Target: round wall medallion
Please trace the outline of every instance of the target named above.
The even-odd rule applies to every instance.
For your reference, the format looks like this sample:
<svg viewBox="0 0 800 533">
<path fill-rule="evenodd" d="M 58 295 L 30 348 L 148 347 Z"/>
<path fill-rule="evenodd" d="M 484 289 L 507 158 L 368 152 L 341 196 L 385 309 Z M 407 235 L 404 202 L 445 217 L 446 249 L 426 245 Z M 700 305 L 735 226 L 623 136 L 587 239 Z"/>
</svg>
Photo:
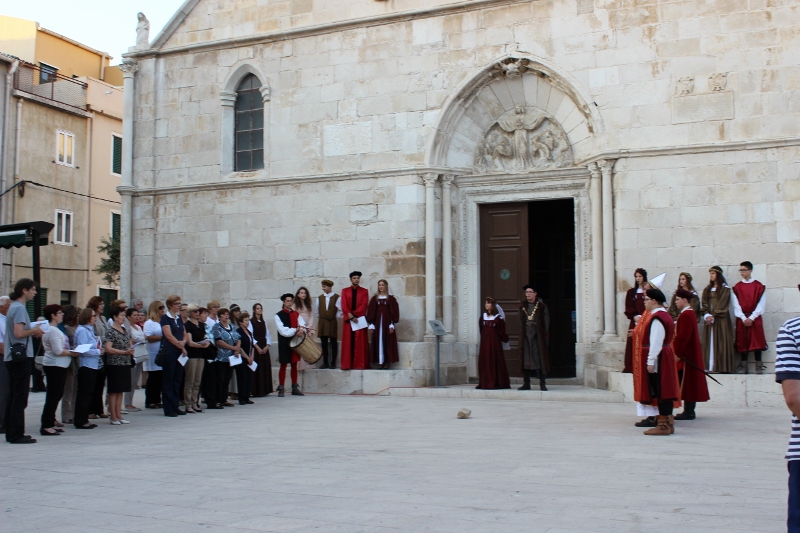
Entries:
<svg viewBox="0 0 800 533">
<path fill-rule="evenodd" d="M 511 276 L 510 270 L 506 269 L 502 269 L 499 273 L 500 279 L 504 280 L 508 280 Z"/>
</svg>

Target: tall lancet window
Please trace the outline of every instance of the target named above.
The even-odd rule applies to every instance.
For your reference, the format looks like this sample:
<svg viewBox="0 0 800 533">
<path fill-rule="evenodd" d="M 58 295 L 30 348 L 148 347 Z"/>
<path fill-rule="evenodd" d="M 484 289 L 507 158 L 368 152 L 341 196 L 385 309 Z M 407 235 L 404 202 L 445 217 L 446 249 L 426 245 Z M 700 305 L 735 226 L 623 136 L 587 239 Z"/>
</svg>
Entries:
<svg viewBox="0 0 800 533">
<path fill-rule="evenodd" d="M 235 114 L 235 171 L 250 171 L 264 168 L 264 106 L 263 97 L 260 90 L 262 84 L 255 75 L 249 74 L 241 82 L 236 91 Z"/>
</svg>

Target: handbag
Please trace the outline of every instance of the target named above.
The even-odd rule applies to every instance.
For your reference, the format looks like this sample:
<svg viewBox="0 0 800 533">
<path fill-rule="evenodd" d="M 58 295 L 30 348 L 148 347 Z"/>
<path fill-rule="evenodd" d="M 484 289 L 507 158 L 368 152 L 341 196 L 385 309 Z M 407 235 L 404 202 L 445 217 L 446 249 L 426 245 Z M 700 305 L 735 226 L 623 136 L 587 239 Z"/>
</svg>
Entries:
<svg viewBox="0 0 800 533">
<path fill-rule="evenodd" d="M 165 348 L 163 340 L 162 341 L 155 359 L 155 364 L 160 367 L 163 367 L 164 363 L 165 353 Z"/>
<path fill-rule="evenodd" d="M 29 341 L 29 337 L 28 337 L 25 344 L 20 343 L 16 343 L 12 344 L 10 349 L 11 361 L 17 363 L 26 361 L 27 357 L 27 348 Z"/>
</svg>

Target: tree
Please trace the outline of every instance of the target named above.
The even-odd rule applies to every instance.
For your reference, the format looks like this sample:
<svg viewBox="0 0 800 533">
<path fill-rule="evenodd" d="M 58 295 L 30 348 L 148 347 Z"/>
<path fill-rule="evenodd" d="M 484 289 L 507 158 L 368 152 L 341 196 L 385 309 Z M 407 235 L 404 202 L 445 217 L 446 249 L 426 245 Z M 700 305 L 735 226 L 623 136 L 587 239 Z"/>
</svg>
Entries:
<svg viewBox="0 0 800 533">
<path fill-rule="evenodd" d="M 101 258 L 99 266 L 93 270 L 96 272 L 103 275 L 103 280 L 109 285 L 118 285 L 120 270 L 120 240 L 118 235 L 109 235 L 111 236 L 101 238 L 101 245 L 97 247 L 98 251 L 105 256 Z"/>
</svg>

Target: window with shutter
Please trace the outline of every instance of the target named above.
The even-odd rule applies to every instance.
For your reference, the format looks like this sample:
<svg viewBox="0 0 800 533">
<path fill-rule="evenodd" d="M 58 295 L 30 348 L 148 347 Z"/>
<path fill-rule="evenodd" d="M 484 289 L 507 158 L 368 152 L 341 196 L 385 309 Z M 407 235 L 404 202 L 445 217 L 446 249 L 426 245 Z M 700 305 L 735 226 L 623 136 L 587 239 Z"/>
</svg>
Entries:
<svg viewBox="0 0 800 533">
<path fill-rule="evenodd" d="M 47 288 L 39 288 L 37 291 L 37 296 L 41 303 L 42 311 L 47 304 Z M 25 304 L 30 320 L 35 321 L 38 317 L 35 316 L 34 305 L 34 300 L 30 300 Z"/>
<path fill-rule="evenodd" d="M 112 213 L 112 223 L 111 234 L 113 239 L 119 240 L 121 232 L 121 214 L 117 213 Z"/>
<path fill-rule="evenodd" d="M 122 138 L 117 135 L 112 135 L 112 168 L 111 173 L 117 175 L 121 175 L 122 151 Z"/>
</svg>

